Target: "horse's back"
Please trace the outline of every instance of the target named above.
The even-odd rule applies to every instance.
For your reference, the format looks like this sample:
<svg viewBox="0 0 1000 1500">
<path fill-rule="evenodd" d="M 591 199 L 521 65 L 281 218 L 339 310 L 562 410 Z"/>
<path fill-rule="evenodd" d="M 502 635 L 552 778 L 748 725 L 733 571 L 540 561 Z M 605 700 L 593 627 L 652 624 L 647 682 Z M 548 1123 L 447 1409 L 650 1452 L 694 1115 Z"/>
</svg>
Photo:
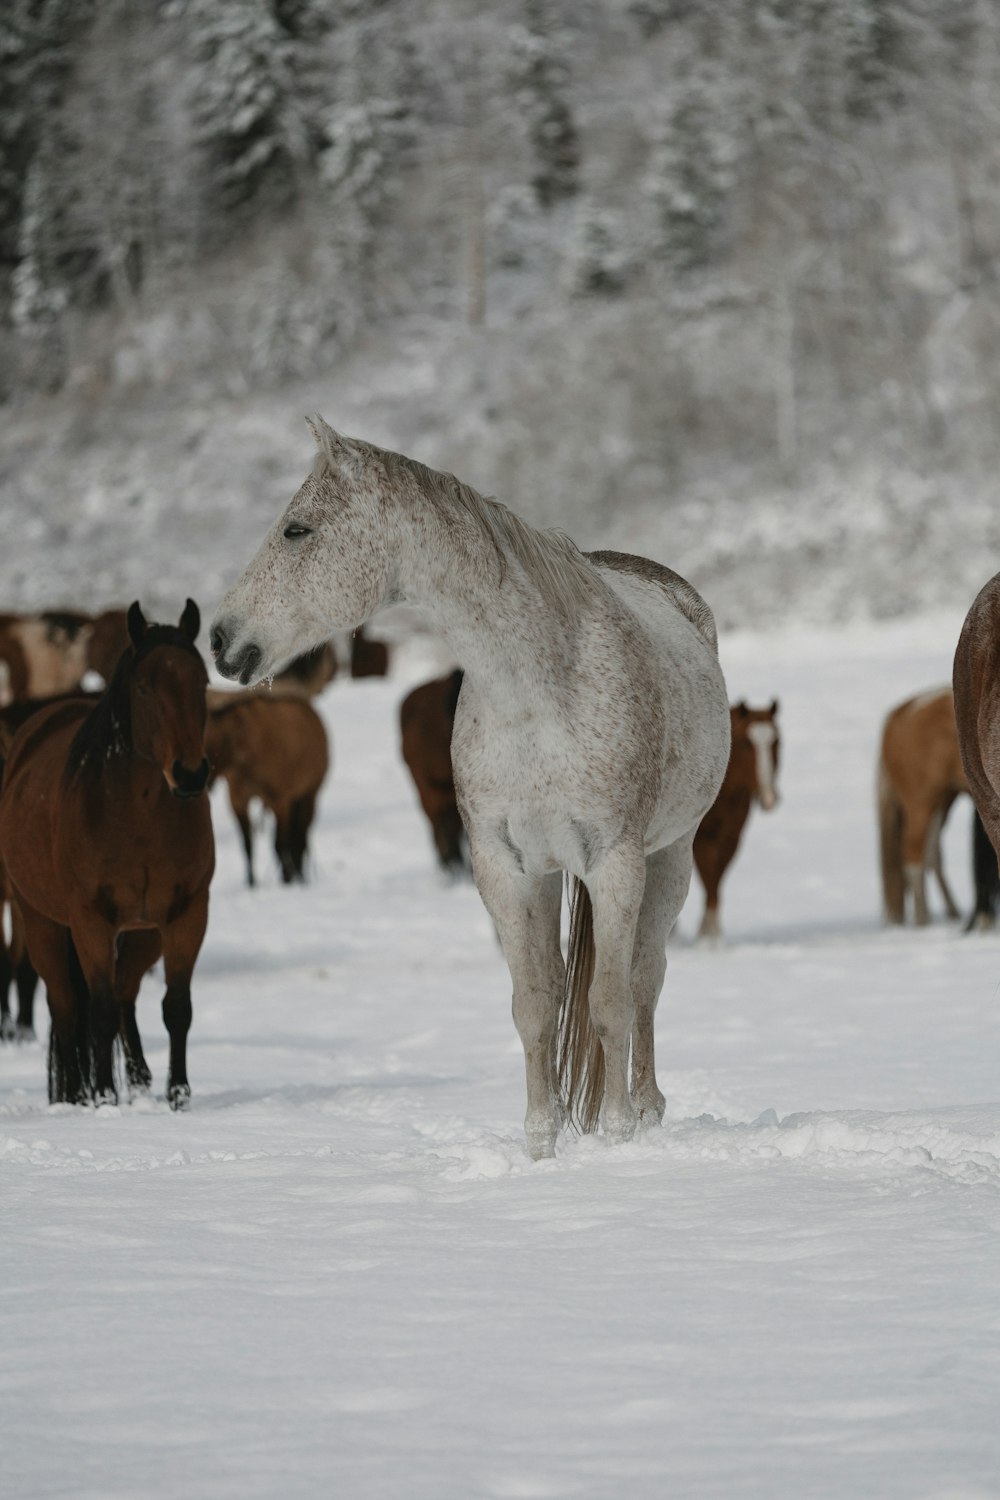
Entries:
<svg viewBox="0 0 1000 1500">
<path fill-rule="evenodd" d="M 950 686 L 943 686 L 912 696 L 889 711 L 884 722 L 880 752 L 881 764 L 899 796 L 925 796 L 926 789 L 960 791 L 968 790 L 960 755 L 959 738 L 953 692 Z"/>
</svg>

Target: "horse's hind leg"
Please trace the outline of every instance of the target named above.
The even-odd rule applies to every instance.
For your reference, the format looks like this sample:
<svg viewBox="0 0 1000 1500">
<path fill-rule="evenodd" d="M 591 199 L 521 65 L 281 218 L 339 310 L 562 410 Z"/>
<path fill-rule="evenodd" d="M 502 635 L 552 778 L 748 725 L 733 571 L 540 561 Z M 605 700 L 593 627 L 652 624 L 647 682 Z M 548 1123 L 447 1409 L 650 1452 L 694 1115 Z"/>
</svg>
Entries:
<svg viewBox="0 0 1000 1500">
<path fill-rule="evenodd" d="M 27 1041 L 35 1038 L 34 1020 L 34 1002 L 39 976 L 25 952 L 18 961 L 15 968 L 15 980 L 18 997 L 18 1012 L 16 1033 L 18 1041 Z"/>
<path fill-rule="evenodd" d="M 242 837 L 246 861 L 248 885 L 252 888 L 255 884 L 253 864 L 253 835 L 249 812 L 249 798 L 238 795 L 230 781 L 229 786 L 230 803 Z"/>
<path fill-rule="evenodd" d="M 293 846 L 293 813 L 291 805 L 275 807 L 275 834 L 274 845 L 283 883 L 289 884 L 294 882 L 296 874 Z"/>
<path fill-rule="evenodd" d="M 525 1130 L 529 1154 L 535 1159 L 553 1156 L 558 1132 L 564 1122 L 564 1112 L 559 1099 L 555 1054 L 559 1007 L 565 982 L 565 970 L 559 943 L 562 880 L 559 873 L 536 879 L 517 871 L 506 848 L 495 852 L 473 846 L 473 867 L 479 892 L 494 922 L 511 975 L 513 991 L 512 1014 L 524 1049 L 527 1095 Z"/>
<path fill-rule="evenodd" d="M 208 905 L 207 891 L 194 896 L 185 911 L 162 932 L 163 954 L 167 986 L 162 1005 L 163 1018 L 170 1038 L 170 1060 L 167 1084 L 167 1100 L 173 1110 L 186 1108 L 191 1096 L 186 1067 L 186 1043 L 192 1017 L 191 978 L 207 925 Z"/>
<path fill-rule="evenodd" d="M 692 857 L 690 840 L 685 840 L 649 856 L 646 861 L 646 881 L 636 932 L 631 977 L 635 1014 L 632 1035 L 632 1102 L 642 1125 L 661 1121 L 666 1101 L 656 1082 L 654 1056 L 654 1016 L 666 971 L 666 941 L 686 898 L 691 879 Z"/>
<path fill-rule="evenodd" d="M 9 993 L 14 967 L 4 933 L 0 929 L 0 1041 L 12 1040 L 15 1035 L 15 1027 L 9 1004 Z M 0 911 L 0 922 L 2 922 L 2 911 Z"/>
<path fill-rule="evenodd" d="M 906 809 L 903 832 L 903 860 L 906 885 L 911 894 L 915 924 L 919 926 L 927 925 L 930 919 L 926 896 L 926 866 L 930 835 L 934 816 L 934 805 L 921 803 Z"/>
<path fill-rule="evenodd" d="M 934 813 L 928 832 L 927 841 L 927 864 L 935 875 L 949 919 L 958 919 L 960 912 L 944 874 L 942 846 L 943 828 L 951 805 L 950 801 L 939 806 Z"/>
<path fill-rule="evenodd" d="M 589 996 L 591 1021 L 603 1048 L 605 1075 L 603 1116 L 605 1132 L 614 1140 L 628 1139 L 635 1130 L 636 1114 L 629 1091 L 628 1068 L 629 1044 L 636 1016 L 631 984 L 632 965 L 638 921 L 643 902 L 647 865 L 640 847 L 618 847 L 589 875 L 586 883 L 593 910 L 594 970 Z"/>
<path fill-rule="evenodd" d="M 301 882 L 305 882 L 305 865 L 308 848 L 308 837 L 315 813 L 316 799 L 315 793 L 306 793 L 293 802 L 291 810 L 290 852 L 295 878 Z"/>
<path fill-rule="evenodd" d="M 49 1046 L 48 1095 L 50 1103 L 85 1103 L 89 1098 L 89 1047 L 86 1034 L 85 990 L 81 976 L 75 970 L 69 931 L 21 902 L 19 907 L 29 954 L 35 968 L 45 983 L 52 1027 Z"/>
</svg>

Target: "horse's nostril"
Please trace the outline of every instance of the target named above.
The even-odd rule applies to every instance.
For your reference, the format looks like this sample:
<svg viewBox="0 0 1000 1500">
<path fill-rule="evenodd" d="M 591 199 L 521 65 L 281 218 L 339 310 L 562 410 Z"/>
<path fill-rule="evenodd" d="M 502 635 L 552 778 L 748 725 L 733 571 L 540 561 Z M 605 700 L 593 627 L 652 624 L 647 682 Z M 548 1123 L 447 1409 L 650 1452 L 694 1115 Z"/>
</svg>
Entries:
<svg viewBox="0 0 1000 1500">
<path fill-rule="evenodd" d="M 214 657 L 224 654 L 227 641 L 224 631 L 218 626 L 214 626 L 210 632 L 210 649 Z"/>
</svg>

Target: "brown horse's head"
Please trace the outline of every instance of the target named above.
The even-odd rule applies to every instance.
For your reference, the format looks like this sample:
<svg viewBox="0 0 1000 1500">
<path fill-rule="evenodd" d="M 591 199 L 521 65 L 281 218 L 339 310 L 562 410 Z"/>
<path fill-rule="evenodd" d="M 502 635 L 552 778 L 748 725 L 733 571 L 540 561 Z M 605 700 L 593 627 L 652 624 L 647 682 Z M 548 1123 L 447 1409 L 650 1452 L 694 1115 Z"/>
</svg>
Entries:
<svg viewBox="0 0 1000 1500">
<path fill-rule="evenodd" d="M 206 790 L 210 768 L 205 749 L 207 671 L 194 643 L 201 625 L 198 606 L 189 598 L 177 627 L 147 624 L 137 601 L 129 607 L 127 622 L 132 651 L 127 665 L 132 747 L 137 755 L 158 765 L 175 797 L 194 797 Z"/>
<path fill-rule="evenodd" d="M 738 746 L 744 746 L 743 757 L 746 762 L 746 778 L 763 811 L 771 811 L 778 803 L 777 774 L 780 756 L 780 737 L 777 723 L 778 703 L 776 698 L 767 708 L 751 709 L 744 700 L 732 707 L 731 712 L 734 758 Z"/>
</svg>

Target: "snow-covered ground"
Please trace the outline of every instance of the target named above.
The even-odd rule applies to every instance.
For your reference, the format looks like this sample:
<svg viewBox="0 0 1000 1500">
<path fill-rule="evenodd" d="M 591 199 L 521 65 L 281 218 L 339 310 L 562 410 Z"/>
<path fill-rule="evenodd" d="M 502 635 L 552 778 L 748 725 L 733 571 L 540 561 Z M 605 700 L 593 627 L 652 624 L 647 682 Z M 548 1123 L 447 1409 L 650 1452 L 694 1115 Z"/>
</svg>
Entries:
<svg viewBox="0 0 1000 1500">
<path fill-rule="evenodd" d="M 388 682 L 336 682 L 324 700 L 336 751 L 315 837 L 315 881 L 306 889 L 246 888 L 229 809 L 216 804 L 219 859 L 210 929 L 196 976 L 189 1114 L 173 1115 L 160 1100 L 103 1112 L 46 1108 L 42 1046 L 0 1051 L 0 1199 L 4 1269 L 0 1294 L 0 1441 L 3 1494 L 16 1498 L 299 1497 L 536 1500 L 657 1495 L 679 1500 L 983 1500 L 1000 1495 L 1000 937 L 964 936 L 943 921 L 922 932 L 880 929 L 873 815 L 874 754 L 882 714 L 906 694 L 947 680 L 959 617 L 888 626 L 725 638 L 723 656 L 732 696 L 782 700 L 784 800 L 773 815 L 756 814 L 722 893 L 727 945 L 714 952 L 693 945 L 701 892 L 683 914 L 657 1022 L 661 1085 L 669 1098 L 665 1125 L 624 1146 L 568 1137 L 554 1162 L 531 1164 L 522 1146 L 523 1078 L 505 968 L 473 888 L 441 883 L 397 747 L 396 704 L 428 664 L 412 647 Z M 147 979 L 139 1016 L 159 1088 L 167 1059 L 156 984 Z M 945 853 L 957 887 L 968 900 L 968 804 L 953 813 Z"/>
</svg>

